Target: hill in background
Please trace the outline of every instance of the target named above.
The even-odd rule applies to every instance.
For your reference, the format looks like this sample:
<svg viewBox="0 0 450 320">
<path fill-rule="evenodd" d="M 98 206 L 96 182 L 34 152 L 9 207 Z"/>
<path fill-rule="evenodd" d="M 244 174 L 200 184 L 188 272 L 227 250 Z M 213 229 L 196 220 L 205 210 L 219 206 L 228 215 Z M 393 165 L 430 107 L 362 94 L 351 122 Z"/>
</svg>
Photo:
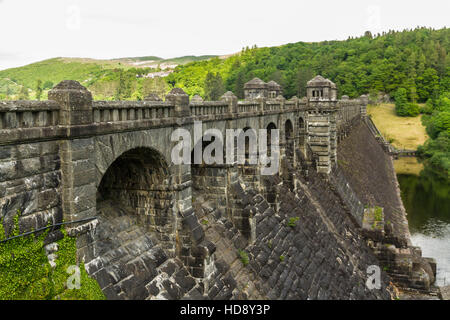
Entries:
<svg viewBox="0 0 450 320">
<path fill-rule="evenodd" d="M 430 99 L 435 99 L 442 93 L 450 90 L 450 29 L 446 28 L 438 30 L 427 28 L 418 28 L 414 30 L 392 31 L 374 35 L 367 31 L 364 36 L 343 41 L 326 41 L 315 43 L 298 42 L 275 47 L 255 48 L 245 48 L 239 53 L 222 57 L 206 56 L 187 56 L 165 60 L 155 56 L 135 57 L 107 60 L 56 58 L 17 68 L 0 71 L 0 98 L 33 98 L 36 90 L 37 80 L 41 80 L 44 90 L 42 98 L 45 98 L 45 90 L 62 80 L 67 79 L 77 80 L 93 92 L 96 99 L 140 99 L 150 91 L 154 91 L 162 95 L 173 87 L 181 87 L 191 96 L 198 94 L 205 98 L 211 97 L 210 90 L 219 93 L 232 90 L 239 98 L 243 98 L 243 84 L 254 77 L 258 77 L 265 81 L 274 80 L 283 86 L 285 98 L 289 98 L 295 95 L 301 97 L 305 95 L 306 82 L 318 74 L 330 79 L 338 85 L 339 95 L 347 95 L 353 98 L 367 93 L 375 98 L 380 92 L 389 94 L 391 98 L 399 87 L 406 88 L 409 101 L 425 102 Z"/>
<path fill-rule="evenodd" d="M 196 61 L 200 61 L 216 57 L 210 55 L 206 56 L 186 56 L 168 59 L 153 56 L 121 58 L 108 60 L 104 60 L 85 58 L 54 58 L 34 63 L 21 67 L 8 69 L 0 71 L 0 98 L 23 99 L 35 99 L 38 80 L 43 91 L 41 98 L 45 98 L 47 91 L 62 80 L 75 80 L 92 90 L 96 98 L 104 99 L 113 98 L 115 92 L 119 87 L 120 79 L 127 80 L 132 89 L 141 88 L 145 86 L 157 89 L 159 83 L 166 82 L 153 79 L 152 74 L 166 76 L 172 72 L 174 68 L 180 65 Z M 155 82 L 144 86 L 144 82 Z M 150 80 L 144 80 L 147 75 Z M 132 82 L 140 82 L 138 85 Z"/>
</svg>

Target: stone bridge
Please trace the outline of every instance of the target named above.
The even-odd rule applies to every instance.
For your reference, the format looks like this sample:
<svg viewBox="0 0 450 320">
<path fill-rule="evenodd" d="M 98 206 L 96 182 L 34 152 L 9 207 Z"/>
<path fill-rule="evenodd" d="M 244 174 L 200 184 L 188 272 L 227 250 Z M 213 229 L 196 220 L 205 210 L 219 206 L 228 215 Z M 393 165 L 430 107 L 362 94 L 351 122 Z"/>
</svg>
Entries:
<svg viewBox="0 0 450 320">
<path fill-rule="evenodd" d="M 337 100 L 336 86 L 330 81 L 319 76 L 308 83 L 307 95 L 304 99 L 260 96 L 241 102 L 229 91 L 218 101 L 203 101 L 197 97 L 192 99 L 180 89 L 173 89 L 163 101 L 156 98 L 140 101 L 93 101 L 91 93 L 76 81 L 62 81 L 49 92 L 48 101 L 0 101 L 0 195 L 1 213 L 7 229 L 19 209 L 21 232 L 64 221 L 68 223 L 69 235 L 77 237 L 78 257 L 85 261 L 87 270 L 98 282 L 108 298 L 179 298 L 184 296 L 201 297 L 211 293 L 215 281 L 208 281 L 220 268 L 215 259 L 216 243 L 205 236 L 205 222 L 201 220 L 193 202 L 198 198 L 207 199 L 230 224 L 227 228 L 237 233 L 243 248 L 258 241 L 258 212 L 242 205 L 242 199 L 237 196 L 236 183 L 262 195 L 275 215 L 283 205 L 273 179 L 268 181 L 259 174 L 258 165 L 242 164 L 172 164 L 171 151 L 177 143 L 170 140 L 175 129 L 184 128 L 194 136 L 194 121 L 202 121 L 203 130 L 211 128 L 220 130 L 225 138 L 225 129 L 280 129 L 280 174 L 291 193 L 305 186 L 295 173 L 314 169 L 319 176 L 328 177 L 338 162 L 337 146 L 350 133 L 350 128 L 366 116 L 367 98 Z M 358 199 L 346 198 L 357 225 L 362 226 L 364 210 Z M 344 186 L 339 192 L 353 194 Z M 55 240 L 61 235 L 56 231 L 51 234 Z"/>
</svg>

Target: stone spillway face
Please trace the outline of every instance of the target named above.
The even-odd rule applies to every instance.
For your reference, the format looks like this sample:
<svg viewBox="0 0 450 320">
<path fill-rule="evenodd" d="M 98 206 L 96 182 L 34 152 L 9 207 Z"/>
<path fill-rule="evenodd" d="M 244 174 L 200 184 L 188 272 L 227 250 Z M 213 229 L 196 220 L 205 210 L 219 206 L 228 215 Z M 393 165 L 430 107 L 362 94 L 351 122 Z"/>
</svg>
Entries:
<svg viewBox="0 0 450 320">
<path fill-rule="evenodd" d="M 158 241 L 146 228 L 139 224 L 137 217 L 132 212 L 119 207 L 117 203 L 107 200 L 98 204 L 98 225 L 92 234 L 92 252 L 95 257 L 86 264 L 87 271 L 99 284 L 108 299 L 179 299 L 191 291 L 197 285 L 195 279 L 191 277 L 186 269 L 178 259 L 169 257 Z M 180 278 L 184 281 L 175 280 Z"/>
</svg>

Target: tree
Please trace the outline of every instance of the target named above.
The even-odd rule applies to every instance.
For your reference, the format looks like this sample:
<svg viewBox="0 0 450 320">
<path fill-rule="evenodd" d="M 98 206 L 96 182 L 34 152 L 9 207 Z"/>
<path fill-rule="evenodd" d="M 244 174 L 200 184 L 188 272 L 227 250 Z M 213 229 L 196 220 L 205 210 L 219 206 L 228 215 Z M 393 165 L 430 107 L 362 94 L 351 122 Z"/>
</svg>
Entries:
<svg viewBox="0 0 450 320">
<path fill-rule="evenodd" d="M 395 95 L 394 100 L 395 98 L 395 110 L 398 116 L 406 116 L 406 111 L 405 109 L 408 102 L 407 96 L 407 92 L 405 88 L 400 88 L 396 91 Z"/>
<path fill-rule="evenodd" d="M 204 85 L 205 99 L 213 101 L 217 100 L 225 93 L 225 89 L 221 75 L 219 73 L 215 74 L 208 72 L 205 79 Z"/>
<path fill-rule="evenodd" d="M 36 100 L 40 100 L 41 99 L 42 91 L 43 91 L 42 84 L 42 80 L 38 79 L 36 82 L 36 90 L 35 88 L 36 94 Z"/>
<path fill-rule="evenodd" d="M 302 67 L 298 69 L 298 70 L 296 78 L 297 94 L 298 97 L 302 97 L 306 96 L 306 90 L 307 82 L 313 78 L 314 77 L 314 73 L 312 69 L 308 67 Z"/>
<path fill-rule="evenodd" d="M 245 72 L 242 70 L 240 70 L 237 74 L 234 82 L 233 91 L 238 98 L 239 99 L 244 99 L 244 92 L 245 76 Z"/>
<path fill-rule="evenodd" d="M 27 100 L 29 99 L 29 95 L 28 88 L 24 87 L 26 86 L 21 86 L 21 90 L 20 88 L 18 99 L 21 100 Z"/>
<path fill-rule="evenodd" d="M 48 80 L 46 81 L 45 81 L 42 87 L 43 91 L 44 90 L 52 89 L 54 84 L 53 83 L 53 82 Z"/>
</svg>

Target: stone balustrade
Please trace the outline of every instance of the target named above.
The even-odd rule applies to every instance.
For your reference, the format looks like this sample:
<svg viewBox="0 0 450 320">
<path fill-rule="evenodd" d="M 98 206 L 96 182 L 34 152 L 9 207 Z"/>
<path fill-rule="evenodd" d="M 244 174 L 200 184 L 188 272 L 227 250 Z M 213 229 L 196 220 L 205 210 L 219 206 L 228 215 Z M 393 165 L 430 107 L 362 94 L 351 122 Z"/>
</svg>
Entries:
<svg viewBox="0 0 450 320">
<path fill-rule="evenodd" d="M 174 110 L 175 106 L 169 102 L 130 101 L 93 101 L 93 119 L 94 123 L 128 121 L 136 121 L 150 119 L 149 120 L 170 118 L 174 117 Z"/>
<path fill-rule="evenodd" d="M 54 126 L 58 124 L 59 112 L 59 105 L 53 101 L 0 101 L 0 129 L 11 129 Z"/>
<path fill-rule="evenodd" d="M 190 108 L 191 116 L 215 115 L 222 115 L 227 114 L 229 110 L 228 108 L 228 104 L 227 104 L 222 101 L 202 101 L 200 102 L 191 102 L 190 104 Z"/>
</svg>

